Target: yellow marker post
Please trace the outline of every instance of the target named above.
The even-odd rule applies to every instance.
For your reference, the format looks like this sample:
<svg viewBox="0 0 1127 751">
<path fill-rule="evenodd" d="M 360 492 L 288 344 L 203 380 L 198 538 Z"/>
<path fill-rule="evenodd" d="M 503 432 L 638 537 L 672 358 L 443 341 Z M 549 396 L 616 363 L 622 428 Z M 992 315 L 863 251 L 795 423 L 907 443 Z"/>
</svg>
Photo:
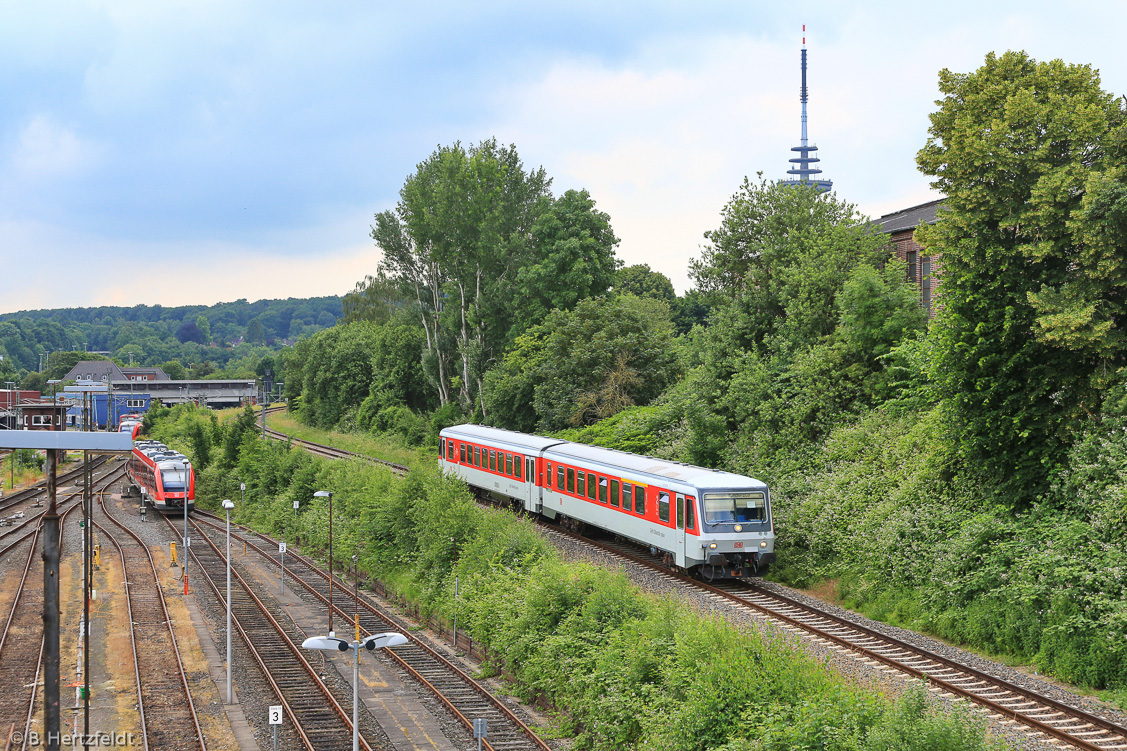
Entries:
<svg viewBox="0 0 1127 751">
<path fill-rule="evenodd" d="M 100 544 L 96 544 L 94 547 L 94 565 L 95 569 L 100 568 Z"/>
<path fill-rule="evenodd" d="M 179 565 L 177 559 L 177 550 L 175 542 L 170 542 L 170 551 L 171 567 L 176 567 Z"/>
</svg>

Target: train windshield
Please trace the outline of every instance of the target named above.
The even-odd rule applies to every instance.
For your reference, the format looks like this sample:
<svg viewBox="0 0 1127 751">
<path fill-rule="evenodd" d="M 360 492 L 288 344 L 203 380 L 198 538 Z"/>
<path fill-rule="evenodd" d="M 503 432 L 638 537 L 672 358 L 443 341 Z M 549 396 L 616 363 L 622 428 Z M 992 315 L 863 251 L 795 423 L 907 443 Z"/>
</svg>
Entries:
<svg viewBox="0 0 1127 751">
<path fill-rule="evenodd" d="M 731 492 L 703 493 L 705 522 L 712 524 L 730 522 L 766 521 L 766 494 L 762 491 L 735 491 Z"/>
<path fill-rule="evenodd" d="M 185 472 L 176 470 L 164 470 L 162 473 L 162 484 L 165 492 L 183 492 L 186 490 L 185 481 Z"/>
</svg>

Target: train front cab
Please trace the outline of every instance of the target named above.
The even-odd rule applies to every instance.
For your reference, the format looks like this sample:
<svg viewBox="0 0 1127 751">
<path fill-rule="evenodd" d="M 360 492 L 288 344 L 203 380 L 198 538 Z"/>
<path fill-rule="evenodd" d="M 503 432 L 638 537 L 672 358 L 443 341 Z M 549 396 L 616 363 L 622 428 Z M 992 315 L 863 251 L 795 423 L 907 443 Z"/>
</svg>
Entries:
<svg viewBox="0 0 1127 751">
<path fill-rule="evenodd" d="M 701 489 L 702 528 L 701 549 L 693 558 L 692 567 L 706 580 L 748 576 L 761 573 L 775 560 L 773 522 L 770 511 L 769 491 L 765 488 Z"/>
</svg>

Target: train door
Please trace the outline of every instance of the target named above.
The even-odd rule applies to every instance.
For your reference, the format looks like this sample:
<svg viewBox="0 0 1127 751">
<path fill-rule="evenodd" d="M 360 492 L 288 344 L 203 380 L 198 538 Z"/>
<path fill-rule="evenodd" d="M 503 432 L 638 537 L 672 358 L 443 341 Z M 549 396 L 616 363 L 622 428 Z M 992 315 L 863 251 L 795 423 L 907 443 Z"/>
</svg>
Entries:
<svg viewBox="0 0 1127 751">
<path fill-rule="evenodd" d="M 539 513 L 542 507 L 541 484 L 536 472 L 536 459 L 533 457 L 525 457 L 525 477 L 529 487 L 528 500 L 526 505 L 526 509 L 533 512 Z"/>
<path fill-rule="evenodd" d="M 683 566 L 685 562 L 685 548 L 686 544 L 685 523 L 685 496 L 681 493 L 677 493 L 675 514 L 677 533 L 675 548 L 675 554 L 677 558 L 677 565 Z"/>
</svg>

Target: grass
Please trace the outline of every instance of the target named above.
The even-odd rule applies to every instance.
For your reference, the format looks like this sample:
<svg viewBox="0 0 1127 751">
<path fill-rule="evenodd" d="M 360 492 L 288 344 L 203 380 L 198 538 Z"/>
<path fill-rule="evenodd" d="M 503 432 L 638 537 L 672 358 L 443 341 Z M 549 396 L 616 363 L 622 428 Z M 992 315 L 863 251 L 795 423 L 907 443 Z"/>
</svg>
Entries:
<svg viewBox="0 0 1127 751">
<path fill-rule="evenodd" d="M 285 433 L 296 438 L 327 445 L 383 460 L 410 466 L 434 454 L 434 450 L 421 449 L 406 446 L 396 439 L 367 433 L 344 433 L 313 428 L 299 423 L 294 416 L 286 412 L 267 413 L 267 425 L 271 428 Z"/>
</svg>

